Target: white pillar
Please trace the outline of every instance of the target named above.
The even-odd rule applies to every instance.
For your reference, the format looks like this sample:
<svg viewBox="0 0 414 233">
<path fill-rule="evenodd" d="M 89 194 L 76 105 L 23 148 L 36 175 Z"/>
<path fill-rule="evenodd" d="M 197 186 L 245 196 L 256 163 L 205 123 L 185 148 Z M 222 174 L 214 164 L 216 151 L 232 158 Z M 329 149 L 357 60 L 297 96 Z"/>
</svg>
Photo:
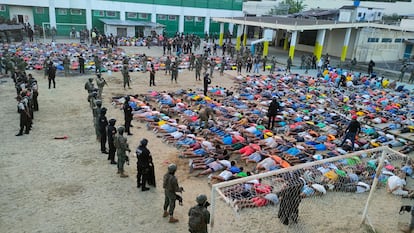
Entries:
<svg viewBox="0 0 414 233">
<path fill-rule="evenodd" d="M 180 33 L 184 32 L 184 16 L 185 15 L 181 14 L 179 16 L 179 25 L 178 29 Z"/>
<path fill-rule="evenodd" d="M 204 23 L 204 33 L 211 34 L 209 33 L 210 23 L 210 16 L 206 16 L 204 20 L 205 20 Z"/>
<path fill-rule="evenodd" d="M 237 29 L 236 44 L 236 50 L 239 51 L 241 46 L 241 37 L 243 33 L 243 29 L 244 25 L 238 25 Z"/>
<path fill-rule="evenodd" d="M 151 16 L 151 21 L 152 23 L 156 23 L 157 21 L 157 14 L 156 13 L 152 13 Z"/>
<path fill-rule="evenodd" d="M 88 30 L 91 30 L 92 28 L 92 10 L 89 8 L 87 8 L 86 11 L 86 26 Z"/>
<path fill-rule="evenodd" d="M 126 17 L 126 13 L 125 10 L 120 10 L 120 20 L 125 21 Z"/>
<path fill-rule="evenodd" d="M 295 44 L 296 46 L 297 36 L 297 31 L 293 31 L 291 37 L 290 47 L 289 52 L 289 57 L 291 57 L 292 61 L 294 60 Z"/>
<path fill-rule="evenodd" d="M 55 1 L 53 0 L 49 0 L 49 16 L 50 26 L 51 28 L 54 27 L 56 28 L 56 18 L 55 5 Z"/>
<path fill-rule="evenodd" d="M 229 23 L 228 28 L 229 33 L 232 35 L 233 35 L 234 28 L 234 24 L 233 23 Z"/>
<path fill-rule="evenodd" d="M 316 42 L 314 52 L 314 54 L 317 58 L 318 61 L 321 57 L 322 55 L 323 45 L 324 47 L 324 41 L 326 33 L 326 29 L 319 29 L 317 33 Z"/>
<path fill-rule="evenodd" d="M 347 51 L 350 39 L 351 33 L 351 28 L 347 28 L 344 40 L 344 43 L 342 48 L 341 57 L 340 59 L 343 63 L 346 59 Z"/>
<path fill-rule="evenodd" d="M 92 13 L 90 1 L 85 1 L 85 5 L 86 19 L 86 26 L 88 30 L 91 30 L 93 28 L 92 25 Z"/>
</svg>

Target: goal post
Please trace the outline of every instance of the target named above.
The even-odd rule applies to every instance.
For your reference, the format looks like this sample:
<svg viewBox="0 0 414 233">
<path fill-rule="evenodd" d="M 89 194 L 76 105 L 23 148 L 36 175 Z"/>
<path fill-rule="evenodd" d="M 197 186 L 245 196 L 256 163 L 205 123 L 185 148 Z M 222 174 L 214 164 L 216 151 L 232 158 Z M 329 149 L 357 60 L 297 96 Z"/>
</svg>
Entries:
<svg viewBox="0 0 414 233">
<path fill-rule="evenodd" d="M 248 231 L 266 232 L 270 229 L 278 229 L 278 232 L 304 232 L 365 232 L 361 227 L 373 229 L 381 229 L 385 232 L 396 232 L 398 222 L 404 222 L 406 216 L 398 215 L 399 208 L 403 202 L 401 198 L 385 192 L 386 177 L 383 173 L 385 164 L 400 167 L 406 160 L 408 156 L 386 147 L 375 148 L 303 164 L 237 179 L 212 185 L 211 196 L 211 211 L 210 232 L 233 232 L 232 229 L 248 227 Z M 284 189 L 292 185 L 284 179 L 291 176 L 296 173 L 308 188 L 313 188 L 313 192 L 308 196 L 301 197 L 299 207 L 295 210 L 281 210 L 282 203 L 280 196 Z M 293 218 L 295 223 L 287 225 L 282 224 L 277 216 L 284 211 L 291 212 L 298 211 L 297 219 Z M 251 181 L 260 181 L 265 189 L 270 187 L 270 192 L 252 188 Z M 267 197 L 269 193 L 274 194 L 280 198 L 273 202 Z M 358 180 L 348 181 L 356 178 L 350 173 L 361 173 Z M 296 201 L 292 201 L 292 205 L 286 206 L 294 206 Z M 248 192 L 246 186 L 251 188 Z M 300 193 L 304 195 L 308 193 Z"/>
<path fill-rule="evenodd" d="M 86 24 L 82 24 L 62 23 L 56 23 L 56 35 L 54 36 L 62 37 L 75 38 L 79 38 L 80 34 L 79 33 L 80 31 L 85 29 L 87 25 Z M 51 36 L 51 31 L 52 27 L 51 27 L 49 22 L 43 22 L 42 25 L 44 41 L 46 41 L 46 38 Z M 75 35 L 72 35 L 72 29 L 76 30 L 75 31 Z"/>
</svg>

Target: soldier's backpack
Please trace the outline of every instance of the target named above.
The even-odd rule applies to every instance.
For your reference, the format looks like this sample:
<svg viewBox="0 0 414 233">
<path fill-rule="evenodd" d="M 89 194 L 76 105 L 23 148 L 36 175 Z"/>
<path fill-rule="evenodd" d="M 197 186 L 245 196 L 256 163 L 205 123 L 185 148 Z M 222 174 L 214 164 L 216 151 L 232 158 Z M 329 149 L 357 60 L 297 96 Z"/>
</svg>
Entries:
<svg viewBox="0 0 414 233">
<path fill-rule="evenodd" d="M 189 212 L 189 228 L 191 231 L 198 232 L 203 231 L 204 226 L 205 228 L 205 223 L 202 210 L 202 207 L 198 206 L 195 206 L 191 208 Z"/>
</svg>

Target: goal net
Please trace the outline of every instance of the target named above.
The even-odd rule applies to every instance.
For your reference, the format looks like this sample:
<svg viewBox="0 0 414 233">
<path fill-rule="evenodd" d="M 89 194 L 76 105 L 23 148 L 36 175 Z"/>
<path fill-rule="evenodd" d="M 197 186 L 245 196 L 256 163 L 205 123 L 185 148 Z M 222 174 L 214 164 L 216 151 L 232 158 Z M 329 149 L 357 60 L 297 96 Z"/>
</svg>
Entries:
<svg viewBox="0 0 414 233">
<path fill-rule="evenodd" d="M 56 23 L 56 35 L 54 36 L 73 38 L 73 39 L 77 38 L 77 40 L 80 36 L 80 31 L 84 30 L 86 28 L 86 24 L 82 24 L 62 23 Z M 42 27 L 44 39 L 51 37 L 52 32 L 52 28 L 50 24 L 51 23 L 42 23 Z"/>
<path fill-rule="evenodd" d="M 409 223 L 410 214 L 399 215 L 400 206 L 409 203 L 410 200 L 388 193 L 385 186 L 388 178 L 405 164 L 407 156 L 387 147 L 376 148 L 321 160 L 315 162 L 302 164 L 287 168 L 259 174 L 212 185 L 211 205 L 211 232 L 337 232 L 398 232 L 400 223 Z M 411 178 L 407 178 L 409 184 Z"/>
</svg>

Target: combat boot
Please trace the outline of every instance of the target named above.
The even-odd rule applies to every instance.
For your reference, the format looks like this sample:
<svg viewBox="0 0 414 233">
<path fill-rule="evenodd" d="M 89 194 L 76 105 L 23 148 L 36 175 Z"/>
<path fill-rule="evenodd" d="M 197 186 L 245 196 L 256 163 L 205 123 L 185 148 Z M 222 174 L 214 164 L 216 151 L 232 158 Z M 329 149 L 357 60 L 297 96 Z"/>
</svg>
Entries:
<svg viewBox="0 0 414 233">
<path fill-rule="evenodd" d="M 125 178 L 129 176 L 123 172 L 125 171 L 121 171 L 120 177 L 123 178 Z"/>
<path fill-rule="evenodd" d="M 120 168 L 119 170 L 118 168 L 117 174 L 120 174 L 121 172 Z"/>
<path fill-rule="evenodd" d="M 168 211 L 164 211 L 163 216 L 163 217 L 167 217 L 169 215 Z"/>
<path fill-rule="evenodd" d="M 179 221 L 179 220 L 175 218 L 172 216 L 170 216 L 169 221 L 169 223 L 175 223 Z"/>
</svg>

